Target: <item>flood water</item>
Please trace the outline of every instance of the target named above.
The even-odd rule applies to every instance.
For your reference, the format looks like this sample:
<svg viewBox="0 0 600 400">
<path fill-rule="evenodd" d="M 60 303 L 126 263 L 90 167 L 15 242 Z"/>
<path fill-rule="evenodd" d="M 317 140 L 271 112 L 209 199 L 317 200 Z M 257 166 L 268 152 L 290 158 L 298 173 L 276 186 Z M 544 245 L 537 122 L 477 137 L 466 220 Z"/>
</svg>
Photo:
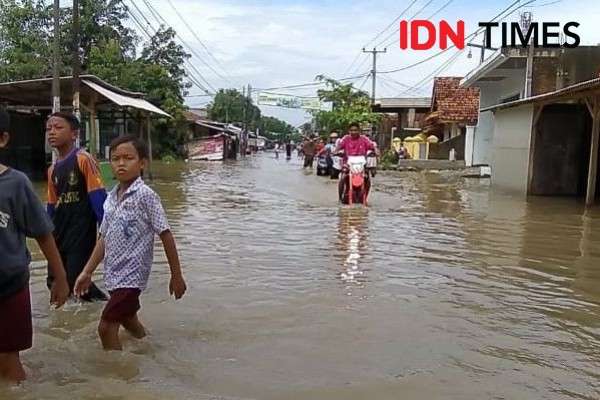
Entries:
<svg viewBox="0 0 600 400">
<path fill-rule="evenodd" d="M 585 212 L 580 202 L 570 199 L 537 199 L 530 201 L 491 192 L 487 180 L 464 179 L 449 173 L 393 173 L 377 175 L 369 209 L 339 207 L 334 183 L 302 170 L 297 160 L 290 163 L 267 154 L 232 163 L 186 163 L 156 166 L 153 186 L 163 199 L 178 244 L 189 291 L 181 302 L 168 298 L 168 267 L 161 245 L 156 248 L 155 265 L 148 290 L 142 296 L 141 316 L 151 335 L 141 342 L 125 337 L 123 353 L 103 353 L 95 331 L 103 304 L 81 305 L 72 302 L 59 311 L 49 310 L 42 263 L 35 262 L 32 280 L 35 335 L 34 349 L 23 354 L 31 379 L 19 388 L 0 387 L 0 400 L 9 399 L 178 399 L 594 399 L 600 395 L 600 212 Z"/>
</svg>

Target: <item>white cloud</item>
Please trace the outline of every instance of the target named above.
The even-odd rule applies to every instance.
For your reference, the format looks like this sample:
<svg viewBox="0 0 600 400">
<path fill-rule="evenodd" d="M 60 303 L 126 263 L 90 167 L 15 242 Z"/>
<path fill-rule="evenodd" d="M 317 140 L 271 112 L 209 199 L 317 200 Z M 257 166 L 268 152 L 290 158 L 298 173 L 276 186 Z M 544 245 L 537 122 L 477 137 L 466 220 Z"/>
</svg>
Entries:
<svg viewBox="0 0 600 400">
<path fill-rule="evenodd" d="M 255 87 L 272 87 L 312 81 L 316 75 L 323 73 L 335 77 L 343 76 L 363 45 L 392 21 L 409 1 L 384 0 L 376 3 L 362 0 L 338 1 L 299 1 L 231 0 L 227 1 L 205 0 L 172 0 L 198 35 L 218 59 L 237 87 L 250 83 Z M 596 25 L 600 17 L 600 4 L 595 0 L 574 0 L 531 9 L 536 20 L 568 22 L 574 20 L 582 24 L 578 30 L 585 45 L 600 43 L 600 33 Z M 468 33 L 477 28 L 478 21 L 488 21 L 511 1 L 487 2 L 467 0 L 456 0 L 437 17 L 452 21 L 465 19 Z M 433 52 L 401 51 L 394 46 L 379 58 L 379 69 L 385 70 L 398 68 L 430 56 Z M 431 73 L 453 55 L 453 50 L 443 56 L 415 68 L 388 76 L 397 82 L 412 86 Z M 181 22 L 165 0 L 150 0 L 168 22 L 201 54 L 205 54 L 203 48 Z M 464 75 L 478 63 L 479 54 L 477 49 L 469 61 L 465 50 L 446 71 L 442 75 Z M 378 85 L 378 93 L 385 96 L 397 96 L 403 91 L 401 86 L 384 77 Z M 295 124 L 301 123 L 306 116 L 300 112 L 264 108 L 266 114 L 284 117 Z M 200 71 L 216 87 L 230 86 L 198 61 L 193 61 Z M 426 18 L 448 0 L 435 0 L 419 17 Z M 361 55 L 358 64 L 362 66 L 357 72 L 362 73 L 370 70 L 370 60 L 367 55 Z M 426 4 L 428 0 L 419 0 L 407 17 Z M 427 79 L 419 93 L 427 95 L 431 86 Z M 547 3 L 551 0 L 539 0 L 538 4 Z M 298 92 L 305 95 L 312 91 Z M 511 19 L 516 21 L 517 13 Z M 370 88 L 369 82 L 364 88 Z"/>
</svg>

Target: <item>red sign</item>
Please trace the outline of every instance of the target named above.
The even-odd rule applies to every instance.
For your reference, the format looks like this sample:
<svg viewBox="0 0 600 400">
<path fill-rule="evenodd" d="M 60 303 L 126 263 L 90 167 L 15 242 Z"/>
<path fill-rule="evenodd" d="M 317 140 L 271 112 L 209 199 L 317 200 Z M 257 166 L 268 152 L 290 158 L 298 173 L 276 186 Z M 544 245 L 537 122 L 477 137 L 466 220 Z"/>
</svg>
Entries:
<svg viewBox="0 0 600 400">
<path fill-rule="evenodd" d="M 189 158 L 193 160 L 222 160 L 224 151 L 224 136 L 215 136 L 217 137 L 212 137 L 198 140 L 189 144 L 188 146 L 189 152 Z"/>
</svg>

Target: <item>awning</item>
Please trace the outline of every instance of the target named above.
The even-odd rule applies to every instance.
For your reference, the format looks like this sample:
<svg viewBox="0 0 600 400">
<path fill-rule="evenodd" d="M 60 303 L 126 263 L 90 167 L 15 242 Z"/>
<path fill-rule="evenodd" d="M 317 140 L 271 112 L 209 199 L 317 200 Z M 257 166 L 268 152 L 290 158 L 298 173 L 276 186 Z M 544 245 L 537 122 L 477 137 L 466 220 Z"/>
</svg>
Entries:
<svg viewBox="0 0 600 400">
<path fill-rule="evenodd" d="M 94 104 L 97 110 L 108 109 L 113 105 L 123 108 L 130 107 L 167 117 L 171 117 L 169 114 L 143 99 L 144 93 L 134 92 L 122 89 L 106 82 L 93 75 L 81 75 L 82 84 L 80 88 L 80 105 L 89 107 Z M 4 103 L 9 107 L 16 109 L 52 110 L 52 77 L 46 77 L 19 81 L 0 82 L 0 103 Z M 71 76 L 60 77 L 60 99 L 66 110 L 70 109 L 73 102 L 73 81 Z"/>
<path fill-rule="evenodd" d="M 83 83 L 113 102 L 122 107 L 131 107 L 151 112 L 171 118 L 169 114 L 145 100 L 140 98 L 136 98 L 119 94 L 86 79 L 82 79 Z"/>
</svg>

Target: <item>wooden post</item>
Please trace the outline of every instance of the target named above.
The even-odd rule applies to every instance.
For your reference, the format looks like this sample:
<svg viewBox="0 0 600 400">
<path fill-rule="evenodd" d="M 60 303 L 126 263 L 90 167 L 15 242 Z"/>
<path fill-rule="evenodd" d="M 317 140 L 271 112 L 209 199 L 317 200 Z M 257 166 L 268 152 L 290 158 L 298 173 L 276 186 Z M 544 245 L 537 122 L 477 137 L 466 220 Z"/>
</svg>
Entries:
<svg viewBox="0 0 600 400">
<path fill-rule="evenodd" d="M 148 175 L 150 180 L 154 179 L 153 178 L 152 173 L 152 165 L 153 161 L 152 146 L 151 125 L 151 120 L 149 112 L 146 116 L 147 126 L 147 134 L 148 146 L 149 154 Z"/>
<path fill-rule="evenodd" d="M 593 102 L 593 111 L 592 115 L 593 123 L 592 132 L 591 149 L 589 165 L 586 200 L 586 206 L 591 206 L 595 203 L 598 163 L 598 157 L 600 133 L 600 97 L 596 97 Z"/>
<path fill-rule="evenodd" d="M 96 118 L 96 99 L 92 98 L 89 106 L 90 122 L 89 148 L 91 154 L 96 158 L 99 151 L 97 147 L 98 139 L 97 141 Z"/>
<path fill-rule="evenodd" d="M 532 126 L 529 149 L 528 175 L 527 190 L 527 194 L 530 195 L 534 194 L 532 191 L 534 172 L 535 150 L 536 138 L 537 137 L 539 121 L 545 107 L 544 102 L 538 106 L 534 106 Z"/>
</svg>

